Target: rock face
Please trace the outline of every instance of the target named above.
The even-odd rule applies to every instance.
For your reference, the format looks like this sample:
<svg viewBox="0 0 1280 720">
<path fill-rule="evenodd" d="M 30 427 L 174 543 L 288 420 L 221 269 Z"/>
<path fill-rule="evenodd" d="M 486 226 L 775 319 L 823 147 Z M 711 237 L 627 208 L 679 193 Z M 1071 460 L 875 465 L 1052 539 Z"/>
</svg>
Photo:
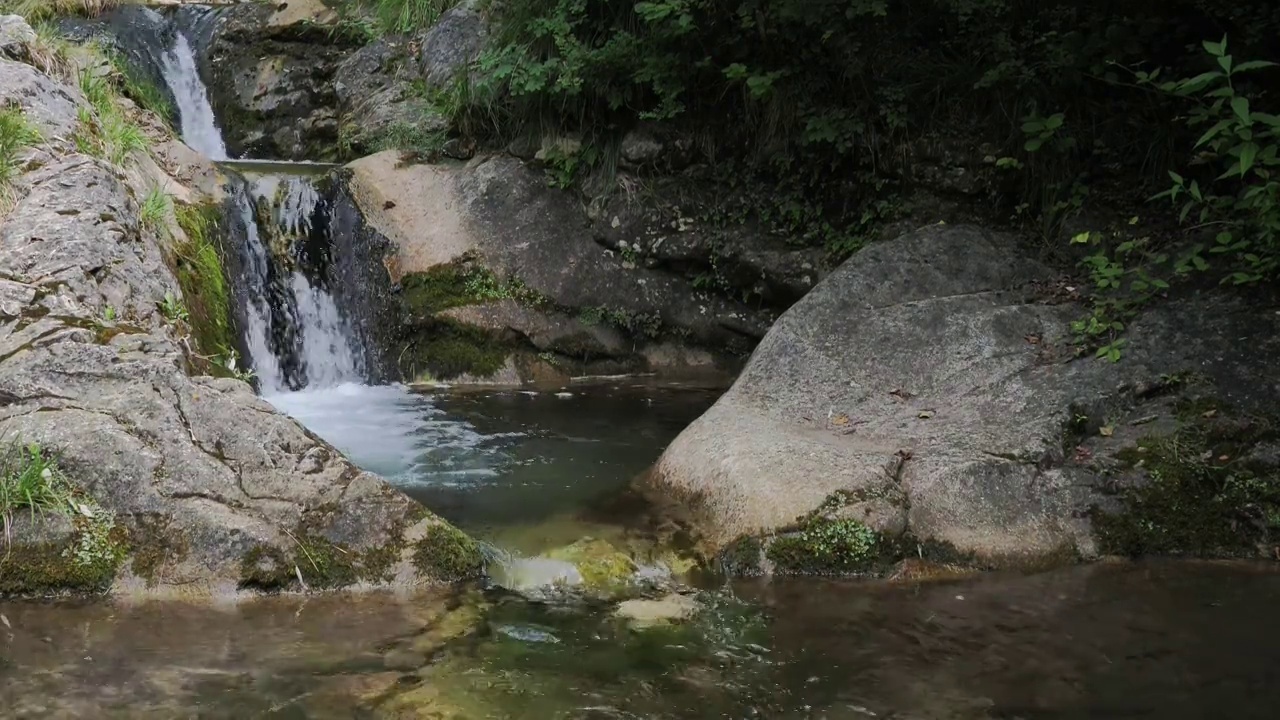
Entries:
<svg viewBox="0 0 1280 720">
<path fill-rule="evenodd" d="M 488 22 L 473 0 L 468 0 L 442 14 L 436 24 L 420 37 L 419 67 L 421 76 L 428 86 L 437 89 L 444 89 L 479 57 L 488 37 Z"/>
<path fill-rule="evenodd" d="M 206 85 L 230 155 L 237 157 L 323 161 L 338 158 L 338 100 L 334 82 L 339 64 L 364 41 L 321 23 L 333 20 L 332 14 L 313 20 L 308 16 L 292 17 L 287 4 L 282 11 L 273 5 L 245 3 L 212 10 L 183 8 L 178 14 L 178 23 L 192 38 L 201 76 Z"/>
<path fill-rule="evenodd" d="M 340 118 L 340 133 L 344 153 L 358 154 L 378 150 L 380 145 L 394 139 L 443 132 L 447 126 L 446 120 L 436 112 L 414 83 L 418 78 L 417 67 L 411 54 L 411 44 L 405 38 L 383 38 L 361 48 L 342 61 L 335 74 L 334 83 Z"/>
<path fill-rule="evenodd" d="M 703 292 L 684 278 L 636 266 L 623 254 L 594 242 L 586 218 L 569 194 L 548 188 L 545 178 L 518 159 L 502 156 L 480 157 L 467 164 L 401 165 L 395 152 L 385 152 L 352 162 L 332 222 L 357 225 L 334 234 L 362 245 L 333 255 L 369 258 L 363 275 L 386 289 L 374 293 L 389 310 L 381 314 L 385 346 L 399 349 L 389 354 L 402 377 L 530 379 L 541 374 L 706 369 L 746 352 L 763 334 L 771 319 L 768 313 Z"/>
<path fill-rule="evenodd" d="M 10 530 L 12 544 L 0 560 L 0 594 L 34 595 L 115 590 L 191 594 L 423 582 L 449 575 L 438 568 L 474 567 L 479 556 L 472 542 L 377 477 L 356 468 L 331 447 L 255 396 L 246 382 L 189 375 L 191 341 L 182 319 L 166 309 L 181 301 L 181 291 L 167 261 L 169 239 L 182 232 L 178 226 L 159 227 L 139 221 L 140 201 L 148 185 L 138 176 L 154 164 L 140 158 L 128 172 L 76 151 L 70 139 L 83 99 L 76 89 L 60 84 L 25 65 L 0 59 L 0 106 L 14 104 L 47 140 L 22 152 L 11 208 L 0 209 L 0 436 L 8 468 L 28 444 L 37 444 L 65 475 L 80 510 L 71 523 L 53 510 L 32 519 L 19 507 Z M 444 548 L 475 554 L 476 558 L 445 557 Z"/>
<path fill-rule="evenodd" d="M 1098 554 L 1091 508 L 1116 509 L 1115 481 L 1126 472 L 1114 459 L 1145 430 L 1176 423 L 1178 390 L 1169 377 L 1201 376 L 1198 389 L 1246 412 L 1263 412 L 1280 392 L 1276 349 L 1280 315 L 1221 301 L 1168 302 L 1130 324 L 1126 358 L 1118 364 L 1073 358 L 1068 322 L 1084 313 L 1078 305 L 1038 302 L 1035 287 L 1052 279 L 1044 267 L 1022 259 L 1010 241 L 972 227 L 932 226 L 862 250 L 785 313 L 771 329 L 730 391 L 671 445 L 643 485 L 647 493 L 687 521 L 710 553 L 740 538 L 791 532 L 816 519 L 844 529 L 864 526 L 886 536 L 940 541 L 984 564 L 1021 564 Z M 1239 337 L 1254 337 L 1270 347 L 1240 348 Z M 839 539 L 851 548 L 874 555 L 854 538 Z"/>
</svg>

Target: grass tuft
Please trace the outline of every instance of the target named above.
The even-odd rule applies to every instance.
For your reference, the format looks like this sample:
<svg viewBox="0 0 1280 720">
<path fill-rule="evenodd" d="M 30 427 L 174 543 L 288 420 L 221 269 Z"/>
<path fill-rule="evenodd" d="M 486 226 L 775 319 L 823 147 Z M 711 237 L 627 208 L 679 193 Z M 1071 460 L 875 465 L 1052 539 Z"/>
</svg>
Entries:
<svg viewBox="0 0 1280 720">
<path fill-rule="evenodd" d="M 176 205 L 175 210 L 176 220 L 187 238 L 174 249 L 174 270 L 187 305 L 188 319 L 197 347 L 216 364 L 232 370 L 235 356 L 231 315 L 231 303 L 229 286 L 222 263 L 218 237 L 220 210 L 217 204 L 196 205 Z"/>
<path fill-rule="evenodd" d="M 160 232 L 172 206 L 172 199 L 168 194 L 158 187 L 152 187 L 143 199 L 139 214 L 139 219 L 142 226 L 156 232 Z"/>
<path fill-rule="evenodd" d="M 127 4 L 127 0 L 0 0 L 0 11 L 9 12 L 20 15 L 31 23 L 67 16 L 95 17 L 122 4 Z"/>
<path fill-rule="evenodd" d="M 363 6 L 376 18 L 378 26 L 386 33 L 407 34 L 430 27 L 439 19 L 440 15 L 457 4 L 459 0 L 372 0 Z"/>
<path fill-rule="evenodd" d="M 40 447 L 34 444 L 24 446 L 12 442 L 0 449 L 0 523 L 4 525 L 6 551 L 11 543 L 11 534 L 15 515 L 20 512 L 29 512 L 32 517 L 50 512 L 64 514 L 70 514 L 72 498 L 69 486 L 53 461 L 45 456 Z"/>
<path fill-rule="evenodd" d="M 37 129 L 27 120 L 22 109 L 18 107 L 0 108 L 0 212 L 5 212 L 14 199 L 12 185 L 19 171 L 18 159 L 19 151 L 41 141 L 41 136 Z"/>
</svg>

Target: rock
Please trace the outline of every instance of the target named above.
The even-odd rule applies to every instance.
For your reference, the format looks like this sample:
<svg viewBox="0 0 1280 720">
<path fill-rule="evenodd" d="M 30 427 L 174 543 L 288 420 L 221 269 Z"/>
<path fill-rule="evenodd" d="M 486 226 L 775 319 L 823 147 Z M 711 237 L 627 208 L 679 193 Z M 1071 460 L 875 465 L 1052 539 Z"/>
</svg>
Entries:
<svg viewBox="0 0 1280 720">
<path fill-rule="evenodd" d="M 339 64 L 334 77 L 334 84 L 340 115 L 340 133 L 349 153 L 360 153 L 378 150 L 396 136 L 427 135 L 444 131 L 449 124 L 414 87 L 417 69 L 411 58 L 409 45 L 402 39 L 383 38 L 359 49 Z"/>
<path fill-rule="evenodd" d="M 416 670 L 427 664 L 427 657 L 421 653 L 402 648 L 398 648 L 387 652 L 383 656 L 383 666 L 389 671 L 408 672 Z"/>
<path fill-rule="evenodd" d="M 36 41 L 37 37 L 35 32 L 20 15 L 0 15 L 0 57 L 7 57 L 11 59 L 20 60 L 26 59 L 28 55 L 28 45 Z"/>
<path fill-rule="evenodd" d="M 708 351 L 721 367 L 730 366 L 762 336 L 771 314 L 697 290 L 689 280 L 651 269 L 628 266 L 626 259 L 593 241 L 581 210 L 570 195 L 550 188 L 540 173 L 511 156 L 480 157 L 466 164 L 403 165 L 395 152 L 384 152 L 352 162 L 335 204 L 334 222 L 345 229 L 337 235 L 357 244 L 334 250 L 337 258 L 365 258 L 361 298 L 379 298 L 382 344 L 399 363 L 388 374 L 414 380 L 424 375 L 446 380 L 464 373 L 479 378 L 497 373 L 513 357 L 518 370 L 540 357 L 574 374 L 607 374 L 644 370 L 676 373 L 705 371 Z M 670 351 L 673 346 L 691 349 L 686 353 Z M 648 352 L 657 345 L 668 350 Z"/>
<path fill-rule="evenodd" d="M 641 166 L 653 164 L 660 158 L 664 150 L 664 145 L 651 134 L 641 130 L 632 130 L 623 137 L 620 147 L 621 158 L 632 166 Z"/>
<path fill-rule="evenodd" d="M 484 47 L 488 36 L 488 21 L 477 7 L 478 2 L 468 1 L 460 4 L 442 14 L 437 22 L 420 39 L 419 67 L 421 76 L 428 86 L 437 89 L 445 89 L 478 58 Z"/>
<path fill-rule="evenodd" d="M 305 20 L 284 24 L 274 4 L 242 3 L 210 11 L 180 10 L 177 21 L 192 38 L 198 65 L 231 157 L 325 161 L 339 158 L 338 100 L 334 82 L 340 64 L 363 44 L 363 39 Z"/>
<path fill-rule="evenodd" d="M 699 286 L 717 293 L 750 298 L 752 302 L 782 311 L 808 292 L 826 273 L 826 250 L 816 247 L 796 248 L 749 225 L 725 228 L 704 224 L 675 207 L 660 207 L 619 192 L 595 212 L 591 230 L 598 242 L 621 253 L 635 255 L 649 267 L 682 274 Z"/>
<path fill-rule="evenodd" d="M 626 620 L 635 627 L 642 628 L 690 619 L 699 611 L 700 605 L 694 598 L 673 593 L 658 599 L 637 599 L 627 600 L 619 604 L 615 611 L 615 616 Z"/>
<path fill-rule="evenodd" d="M 643 484 L 648 494 L 695 529 L 706 552 L 717 552 L 739 537 L 775 533 L 817 513 L 826 522 L 862 524 L 890 538 L 904 533 L 940 542 L 984 565 L 1032 565 L 1097 554 L 1089 508 L 1108 501 L 1098 470 L 1065 445 L 1078 418 L 1137 417 L 1155 402 L 1137 389 L 1158 386 L 1160 376 L 1195 370 L 1213 376 L 1209 385 L 1230 402 L 1257 407 L 1279 392 L 1274 348 L 1280 316 L 1224 301 L 1167 303 L 1130 324 L 1125 360 L 1117 364 L 1073 359 L 1069 322 L 1085 313 L 1079 306 L 1036 303 L 1030 288 L 1051 276 L 1045 268 L 1023 259 L 1011 241 L 970 226 L 931 226 L 858 252 L 778 320 L 730 391 L 673 442 Z M 1259 339 L 1248 351 L 1238 342 L 1242 336 Z"/>
<path fill-rule="evenodd" d="M 581 576 L 583 590 L 596 595 L 614 595 L 625 589 L 631 582 L 637 567 L 634 561 L 605 540 L 589 538 L 583 538 L 573 544 L 547 552 L 544 556 L 550 559 L 569 563 L 576 567 Z"/>
<path fill-rule="evenodd" d="M 0 103 L 15 99 L 47 138 L 38 149 L 44 162 L 18 171 L 22 190 L 0 224 L 0 438 L 38 445 L 52 456 L 83 506 L 70 533 L 39 522 L 12 528 L 12 548 L 0 561 L 0 595 L 36 595 L 105 591 L 195 595 L 430 582 L 476 566 L 450 549 L 474 551 L 474 543 L 374 475 L 359 470 L 327 444 L 253 394 L 249 385 L 238 380 L 188 376 L 192 360 L 185 322 L 171 319 L 161 307 L 183 296 L 163 251 L 161 235 L 138 220 L 145 179 L 161 171 L 143 158 L 125 170 L 76 152 L 59 134 L 74 126 L 83 97 L 26 66 L 0 59 Z"/>
<path fill-rule="evenodd" d="M 175 44 L 175 27 L 168 17 L 143 4 L 121 4 L 91 18 L 74 16 L 60 18 L 57 23 L 59 33 L 81 45 L 90 41 L 122 57 L 131 73 L 151 85 L 162 94 L 176 111 L 176 103 L 163 74 L 165 57 Z M 178 122 L 176 117 L 165 119 Z"/>
</svg>

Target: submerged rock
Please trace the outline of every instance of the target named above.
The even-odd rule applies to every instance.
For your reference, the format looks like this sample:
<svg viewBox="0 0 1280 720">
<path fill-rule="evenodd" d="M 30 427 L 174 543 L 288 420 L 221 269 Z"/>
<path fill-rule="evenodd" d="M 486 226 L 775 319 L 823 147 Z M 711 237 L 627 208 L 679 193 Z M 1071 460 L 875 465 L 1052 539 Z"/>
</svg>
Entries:
<svg viewBox="0 0 1280 720">
<path fill-rule="evenodd" d="M 142 220 L 141 200 L 158 182 L 156 165 L 141 157 L 126 170 L 78 152 L 68 139 L 86 102 L 79 92 L 24 65 L 0 58 L 0 106 L 12 103 L 43 137 L 29 153 L 41 161 L 19 166 L 10 206 L 0 213 L 0 446 L 6 469 L 51 462 L 48 477 L 59 499 L 49 526 L 39 520 L 7 528 L 13 542 L 0 561 L 0 594 L 35 595 L 112 590 L 197 595 L 249 589 L 268 591 L 429 582 L 476 575 L 480 562 L 474 543 L 372 474 L 359 470 L 322 440 L 254 395 L 248 383 L 233 379 L 189 376 L 197 360 L 182 291 L 170 263 L 174 239 L 185 235 L 170 218 Z"/>
<path fill-rule="evenodd" d="M 676 439 L 644 482 L 647 492 L 695 530 L 705 552 L 728 551 L 738 566 L 810 572 L 862 571 L 905 555 L 933 554 L 943 562 L 964 558 L 982 565 L 1041 564 L 1097 555 L 1092 509 L 1117 510 L 1104 459 L 1124 449 L 1119 426 L 1173 416 L 1169 396 L 1184 391 L 1167 380 L 1194 370 L 1202 391 L 1253 411 L 1272 412 L 1280 393 L 1279 315 L 1224 299 L 1169 302 L 1152 308 L 1129 326 L 1125 359 L 1117 364 L 1075 358 L 1069 324 L 1085 311 L 1076 305 L 1044 302 L 1036 289 L 1053 278 L 1047 269 L 1022 257 L 1013 242 L 973 227 L 932 226 L 859 252 L 778 319 L 729 393 Z M 1105 441 L 1095 451 L 1086 446 L 1089 436 Z"/>
<path fill-rule="evenodd" d="M 674 593 L 658 599 L 634 599 L 625 601 L 619 604 L 615 611 L 616 616 L 624 619 L 637 628 L 644 628 L 692 618 L 701 607 L 695 598 Z"/>
</svg>

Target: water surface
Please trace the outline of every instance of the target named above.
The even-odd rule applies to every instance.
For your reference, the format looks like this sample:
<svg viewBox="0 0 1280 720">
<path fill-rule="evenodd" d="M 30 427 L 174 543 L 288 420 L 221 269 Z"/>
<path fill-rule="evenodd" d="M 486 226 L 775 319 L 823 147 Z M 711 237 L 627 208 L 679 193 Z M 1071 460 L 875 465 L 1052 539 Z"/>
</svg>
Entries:
<svg viewBox="0 0 1280 720">
<path fill-rule="evenodd" d="M 848 720 L 874 718 L 1064 720 L 1070 718 L 1272 718 L 1280 695 L 1280 626 L 1270 620 L 1280 598 L 1280 575 L 1273 567 L 1152 563 L 1078 567 L 1032 576 L 1005 575 L 920 585 L 798 580 L 744 583 L 700 595 L 707 610 L 689 625 L 638 631 L 611 617 L 609 607 L 533 604 L 499 594 L 372 595 L 267 598 L 224 608 L 180 604 L 0 604 L 0 703 L 6 718 L 441 718 L 533 720 L 627 718 L 763 718 Z"/>
</svg>

